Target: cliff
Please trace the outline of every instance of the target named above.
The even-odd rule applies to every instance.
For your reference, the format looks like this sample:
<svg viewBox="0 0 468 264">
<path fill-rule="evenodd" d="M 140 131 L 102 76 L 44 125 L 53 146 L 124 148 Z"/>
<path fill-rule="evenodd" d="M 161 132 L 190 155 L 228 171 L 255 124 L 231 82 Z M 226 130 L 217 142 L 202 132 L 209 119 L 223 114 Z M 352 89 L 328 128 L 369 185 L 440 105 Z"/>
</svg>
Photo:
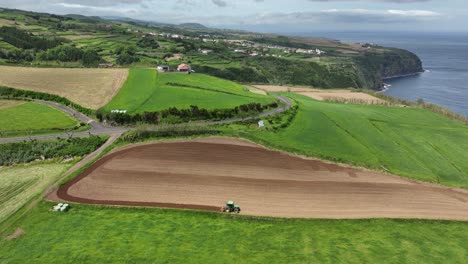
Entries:
<svg viewBox="0 0 468 264">
<path fill-rule="evenodd" d="M 399 49 L 386 49 L 381 52 L 370 52 L 354 58 L 357 72 L 362 88 L 367 88 L 377 90 L 381 89 L 383 86 L 383 80 L 386 78 L 404 75 L 415 74 L 423 71 L 422 63 L 418 56 L 408 51 Z"/>
<path fill-rule="evenodd" d="M 383 81 L 385 78 L 416 73 L 423 71 L 421 60 L 414 54 L 408 51 L 397 49 L 378 49 L 373 52 L 365 52 L 348 59 L 346 63 L 336 63 L 326 64 L 302 60 L 292 60 L 270 57 L 262 57 L 248 58 L 241 63 L 240 67 L 222 68 L 217 68 L 204 65 L 193 65 L 194 69 L 199 72 L 210 74 L 218 77 L 246 83 L 267 83 L 279 85 L 301 85 L 325 88 L 359 88 L 379 90 L 383 87 Z"/>
</svg>

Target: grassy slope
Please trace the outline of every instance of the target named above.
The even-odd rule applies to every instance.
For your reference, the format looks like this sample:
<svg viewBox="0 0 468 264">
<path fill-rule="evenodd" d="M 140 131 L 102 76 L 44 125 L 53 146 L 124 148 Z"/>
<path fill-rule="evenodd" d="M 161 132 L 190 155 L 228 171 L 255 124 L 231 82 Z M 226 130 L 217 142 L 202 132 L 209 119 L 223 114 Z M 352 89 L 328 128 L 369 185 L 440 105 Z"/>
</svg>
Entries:
<svg viewBox="0 0 468 264">
<path fill-rule="evenodd" d="M 28 217 L 17 225 L 25 231 L 25 236 L 10 241 L 0 240 L 0 262 L 7 263 L 196 263 L 277 263 L 465 263 L 468 256 L 468 223 L 454 222 L 407 220 L 301 220 L 232 218 L 226 215 L 216 213 L 154 209 L 111 208 L 77 205 L 68 213 L 57 213 L 47 211 L 53 205 L 49 203 L 40 203 Z"/>
<path fill-rule="evenodd" d="M 15 212 L 27 202 L 27 201 L 40 192 L 70 166 L 69 164 L 52 164 L 35 164 L 1 168 L 0 171 L 0 223 L 10 215 Z"/>
<path fill-rule="evenodd" d="M 126 82 L 120 91 L 109 104 L 104 107 L 105 110 L 124 109 L 132 113 L 163 110 L 172 107 L 176 107 L 180 109 L 185 109 L 193 105 L 208 109 L 225 108 L 233 108 L 240 105 L 255 102 L 263 103 L 274 101 L 269 97 L 248 92 L 242 86 L 232 82 L 201 74 L 194 74 L 190 75 L 186 74 L 172 73 L 159 74 L 153 69 L 147 69 L 135 68 L 130 70 L 130 75 Z M 165 84 L 172 83 L 201 87 L 205 89 L 201 89 L 192 87 L 179 87 Z"/>
<path fill-rule="evenodd" d="M 32 131 L 37 132 L 44 131 L 44 132 L 56 129 L 74 128 L 78 122 L 66 114 L 59 111 L 51 107 L 32 102 L 25 102 L 27 103 L 3 109 L 0 109 L 0 132 L 10 135 L 19 135 L 28 133 Z"/>
<path fill-rule="evenodd" d="M 287 129 L 276 132 L 250 133 L 250 136 L 267 144 L 285 150 L 304 154 L 388 171 L 392 173 L 412 178 L 454 186 L 468 187 L 468 152 L 468 127 L 424 109 L 404 108 L 359 105 L 337 104 L 316 101 L 299 95 L 291 95 L 300 102 L 300 109 L 295 119 Z"/>
</svg>

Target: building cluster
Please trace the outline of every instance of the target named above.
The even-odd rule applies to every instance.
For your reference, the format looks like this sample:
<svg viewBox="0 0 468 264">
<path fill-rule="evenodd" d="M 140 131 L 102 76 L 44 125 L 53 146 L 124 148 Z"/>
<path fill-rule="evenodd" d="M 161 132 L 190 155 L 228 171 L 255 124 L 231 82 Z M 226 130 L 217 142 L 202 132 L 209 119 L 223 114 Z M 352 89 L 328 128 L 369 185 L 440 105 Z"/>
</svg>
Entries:
<svg viewBox="0 0 468 264">
<path fill-rule="evenodd" d="M 196 37 L 191 37 L 179 34 L 167 33 L 163 32 L 159 33 L 151 32 L 146 35 L 157 36 L 168 39 L 173 39 L 196 40 L 204 42 L 211 42 L 215 43 L 222 42 L 226 44 L 231 47 L 231 51 L 238 53 L 247 54 L 251 56 L 264 56 L 281 57 L 285 54 L 295 54 L 293 53 L 316 55 L 321 55 L 326 52 L 317 48 L 313 49 L 306 49 L 286 47 L 278 45 L 258 43 L 253 41 L 238 39 L 224 39 L 219 36 L 206 34 L 200 35 Z M 213 53 L 213 50 L 207 49 L 201 49 L 198 51 L 202 54 L 207 55 Z M 269 52 L 274 51 L 276 52 Z"/>
<path fill-rule="evenodd" d="M 263 56 L 282 57 L 281 53 L 282 54 L 290 54 L 297 53 L 306 54 L 321 55 L 326 52 L 317 48 L 315 49 L 307 49 L 293 48 L 276 45 L 258 43 L 250 41 L 244 40 L 224 40 L 224 42 L 230 44 L 232 47 L 232 51 L 236 53 L 241 53 L 248 54 L 251 56 Z M 271 50 L 277 51 L 276 53 L 270 54 Z"/>
</svg>

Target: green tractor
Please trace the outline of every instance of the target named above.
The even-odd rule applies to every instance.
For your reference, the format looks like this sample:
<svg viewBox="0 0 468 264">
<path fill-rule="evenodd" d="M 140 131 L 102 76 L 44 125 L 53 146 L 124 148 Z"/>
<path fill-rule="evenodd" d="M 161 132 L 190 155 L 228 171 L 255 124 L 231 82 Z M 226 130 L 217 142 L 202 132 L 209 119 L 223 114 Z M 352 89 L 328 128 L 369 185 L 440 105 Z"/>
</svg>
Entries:
<svg viewBox="0 0 468 264">
<path fill-rule="evenodd" d="M 228 201 L 225 206 L 224 205 L 221 209 L 222 212 L 233 213 L 240 213 L 241 210 L 239 206 L 234 203 L 234 201 Z"/>
</svg>

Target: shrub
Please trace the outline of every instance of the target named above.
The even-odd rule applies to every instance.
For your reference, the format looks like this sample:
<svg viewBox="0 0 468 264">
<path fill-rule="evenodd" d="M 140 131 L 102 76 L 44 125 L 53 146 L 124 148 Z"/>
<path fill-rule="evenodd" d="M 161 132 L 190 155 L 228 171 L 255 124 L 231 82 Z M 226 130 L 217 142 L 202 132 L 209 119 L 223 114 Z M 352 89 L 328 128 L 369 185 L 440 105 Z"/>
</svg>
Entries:
<svg viewBox="0 0 468 264">
<path fill-rule="evenodd" d="M 28 141 L 16 143 L 0 144 L 0 166 L 6 166 L 14 164 L 31 162 L 40 159 L 65 158 L 83 156 L 92 152 L 102 145 L 107 139 L 106 137 L 92 136 L 91 137 L 81 138 L 60 139 L 45 141 Z"/>
</svg>

